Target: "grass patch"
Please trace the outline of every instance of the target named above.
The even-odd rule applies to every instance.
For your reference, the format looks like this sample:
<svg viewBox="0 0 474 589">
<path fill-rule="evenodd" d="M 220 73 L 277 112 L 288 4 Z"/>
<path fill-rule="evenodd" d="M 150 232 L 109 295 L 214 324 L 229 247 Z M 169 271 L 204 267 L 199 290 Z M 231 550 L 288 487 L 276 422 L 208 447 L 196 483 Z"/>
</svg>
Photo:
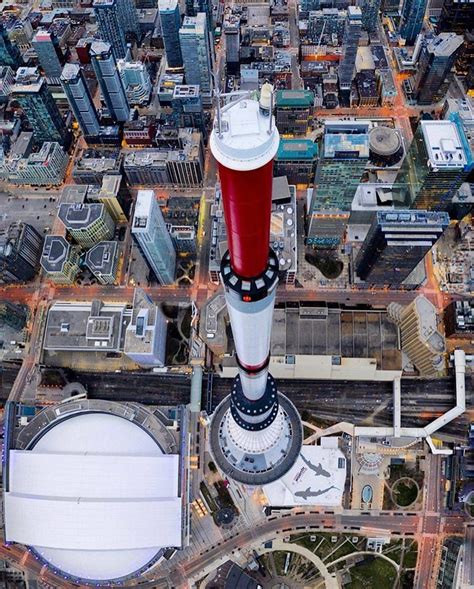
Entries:
<svg viewBox="0 0 474 589">
<path fill-rule="evenodd" d="M 272 554 L 274 562 L 277 575 L 283 575 L 286 559 L 287 552 L 279 551 L 275 551 L 277 552 L 272 552 Z"/>
<path fill-rule="evenodd" d="M 415 568 L 417 560 L 418 554 L 418 547 L 417 542 L 414 541 L 410 546 L 405 552 L 403 563 L 404 568 Z"/>
<path fill-rule="evenodd" d="M 330 561 L 326 561 L 326 564 L 330 565 L 330 562 L 333 562 L 342 557 L 353 553 L 357 551 L 356 545 L 355 547 L 350 540 L 345 540 L 347 541 L 343 542 L 331 556 Z"/>
<path fill-rule="evenodd" d="M 413 589 L 414 585 L 415 576 L 415 572 L 413 571 L 405 571 L 401 574 L 400 579 L 400 589 Z"/>
<path fill-rule="evenodd" d="M 370 556 L 363 561 L 354 565 L 350 570 L 352 579 L 350 584 L 347 585 L 347 589 L 378 589 L 392 587 L 396 577 L 396 570 L 392 565 L 383 559 Z"/>
<path fill-rule="evenodd" d="M 416 501 L 418 494 L 418 489 L 416 484 L 414 481 L 405 478 L 396 482 L 392 488 L 392 493 L 397 504 L 402 507 L 407 507 Z"/>
</svg>

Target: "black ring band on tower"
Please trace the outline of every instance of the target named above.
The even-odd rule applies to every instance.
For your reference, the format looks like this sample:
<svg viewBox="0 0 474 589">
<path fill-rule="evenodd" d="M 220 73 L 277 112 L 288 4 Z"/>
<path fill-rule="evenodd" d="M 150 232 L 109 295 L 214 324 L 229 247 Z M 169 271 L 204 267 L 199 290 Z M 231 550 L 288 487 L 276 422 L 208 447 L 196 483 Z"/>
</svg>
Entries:
<svg viewBox="0 0 474 589">
<path fill-rule="evenodd" d="M 277 285 L 279 264 L 276 254 L 269 248 L 269 256 L 268 265 L 264 273 L 260 277 L 246 279 L 239 276 L 232 270 L 229 250 L 225 253 L 221 261 L 220 271 L 221 277 L 225 287 L 238 294 L 242 301 L 247 302 L 252 302 L 264 299 L 268 294 Z"/>
</svg>

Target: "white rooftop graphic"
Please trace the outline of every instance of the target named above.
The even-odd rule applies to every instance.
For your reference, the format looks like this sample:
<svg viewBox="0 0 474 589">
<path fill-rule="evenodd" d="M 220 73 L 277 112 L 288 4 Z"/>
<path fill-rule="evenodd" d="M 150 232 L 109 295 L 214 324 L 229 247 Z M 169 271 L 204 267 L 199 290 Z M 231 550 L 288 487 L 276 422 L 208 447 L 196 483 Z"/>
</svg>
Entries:
<svg viewBox="0 0 474 589">
<path fill-rule="evenodd" d="M 303 446 L 299 456 L 294 465 L 282 478 L 275 482 L 265 485 L 263 489 L 270 505 L 275 506 L 283 506 L 312 505 L 335 506 L 341 505 L 346 476 L 346 459 L 337 446 L 337 438 L 321 438 L 322 446 Z"/>
<path fill-rule="evenodd" d="M 467 162 L 465 151 L 456 124 L 450 121 L 421 121 L 421 126 L 425 142 L 427 152 L 430 164 L 434 168 L 461 168 L 465 166 Z"/>
</svg>

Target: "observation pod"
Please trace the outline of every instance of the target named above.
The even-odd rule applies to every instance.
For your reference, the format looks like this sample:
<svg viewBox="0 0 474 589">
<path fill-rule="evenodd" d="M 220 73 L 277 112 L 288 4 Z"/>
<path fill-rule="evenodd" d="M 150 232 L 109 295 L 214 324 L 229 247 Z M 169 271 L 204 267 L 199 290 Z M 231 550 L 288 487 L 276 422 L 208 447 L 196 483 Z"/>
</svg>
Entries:
<svg viewBox="0 0 474 589">
<path fill-rule="evenodd" d="M 302 442 L 302 429 L 299 415 L 291 402 L 277 391 L 275 382 L 268 371 L 271 330 L 278 275 L 278 259 L 269 246 L 272 195 L 273 159 L 278 149 L 279 137 L 272 114 L 273 88 L 270 84 L 263 84 L 259 102 L 245 95 L 221 108 L 218 103 L 217 115 L 210 141 L 210 148 L 218 163 L 229 249 L 221 260 L 221 274 L 235 345 L 239 374 L 234 380 L 231 393 L 216 409 L 211 426 L 211 449 L 216 462 L 224 473 L 237 481 L 251 485 L 261 485 L 277 480 L 289 470 L 298 456 Z"/>
</svg>

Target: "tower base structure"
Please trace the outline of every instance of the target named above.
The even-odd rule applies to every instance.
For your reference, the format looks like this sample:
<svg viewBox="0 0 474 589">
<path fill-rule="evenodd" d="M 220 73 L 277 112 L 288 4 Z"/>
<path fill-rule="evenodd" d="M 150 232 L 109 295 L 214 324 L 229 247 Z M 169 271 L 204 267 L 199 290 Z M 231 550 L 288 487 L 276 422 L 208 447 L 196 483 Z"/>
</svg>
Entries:
<svg viewBox="0 0 474 589">
<path fill-rule="evenodd" d="M 294 405 L 286 396 L 276 392 L 277 402 L 277 413 L 271 424 L 263 430 L 251 431 L 240 426 L 233 416 L 231 401 L 236 389 L 240 386 L 238 375 L 234 380 L 233 392 L 219 404 L 214 413 L 210 429 L 210 437 L 211 453 L 217 465 L 223 473 L 238 482 L 253 486 L 265 485 L 281 478 L 294 464 L 300 452 L 303 439 L 303 431 L 300 417 Z M 274 386 L 273 378 L 268 374 L 269 385 Z"/>
</svg>

